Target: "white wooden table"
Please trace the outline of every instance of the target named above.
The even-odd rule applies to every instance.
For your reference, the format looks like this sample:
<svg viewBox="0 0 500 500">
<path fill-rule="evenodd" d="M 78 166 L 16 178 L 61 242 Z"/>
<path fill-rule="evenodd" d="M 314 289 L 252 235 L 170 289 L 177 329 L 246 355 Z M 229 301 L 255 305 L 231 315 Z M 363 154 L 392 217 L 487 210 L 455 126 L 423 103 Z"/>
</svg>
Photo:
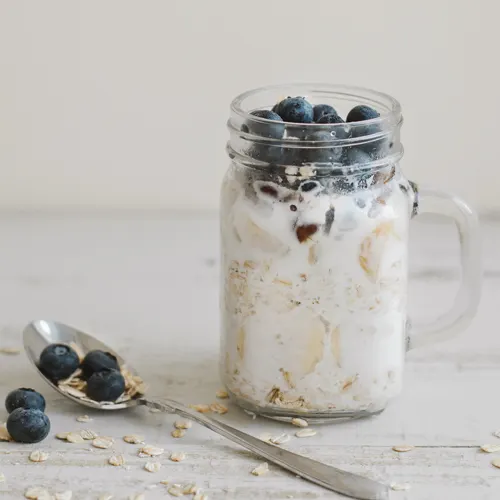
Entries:
<svg viewBox="0 0 500 500">
<path fill-rule="evenodd" d="M 0 347 L 20 347 L 22 327 L 33 318 L 54 318 L 98 334 L 134 364 L 152 386 L 152 393 L 168 395 L 188 403 L 211 403 L 220 384 L 218 377 L 218 227 L 215 215 L 141 214 L 43 215 L 9 214 L 0 215 L 1 248 L 0 283 Z M 319 427 L 316 437 L 288 441 L 287 448 L 348 470 L 386 481 L 411 484 L 410 491 L 391 493 L 393 499 L 479 500 L 500 498 L 500 470 L 491 465 L 492 456 L 480 452 L 477 445 L 500 440 L 491 434 L 500 427 L 500 336 L 497 321 L 499 306 L 494 294 L 500 292 L 500 262 L 496 259 L 500 241 L 500 223 L 487 219 L 483 223 L 485 272 L 483 296 L 478 316 L 466 333 L 452 342 L 409 353 L 404 394 L 382 414 L 374 419 Z M 96 498 L 107 491 L 120 498 L 145 491 L 146 499 L 170 498 L 160 479 L 203 487 L 210 499 L 308 499 L 345 498 L 299 479 L 273 466 L 268 475 L 256 477 L 249 473 L 260 461 L 257 457 L 196 424 L 182 440 L 170 437 L 174 417 L 150 413 L 144 408 L 113 414 L 89 413 L 44 386 L 23 354 L 16 356 L 0 355 L 0 397 L 2 401 L 9 390 L 21 386 L 37 388 L 46 396 L 52 427 L 51 436 L 36 446 L 0 442 L 0 471 L 7 481 L 0 483 L 0 498 L 22 498 L 27 486 L 44 486 L 52 492 L 72 490 L 74 499 Z M 450 304 L 457 278 L 456 236 L 449 225 L 412 223 L 411 310 L 432 318 Z M 126 456 L 126 469 L 106 464 L 113 451 L 93 449 L 89 444 L 71 444 L 54 439 L 55 433 L 86 428 L 116 438 L 114 450 Z M 133 433 L 144 434 L 147 442 L 172 451 L 184 451 L 188 457 L 182 463 L 171 462 L 166 454 L 159 458 L 164 467 L 156 475 L 142 470 L 145 460 L 137 457 L 137 446 L 124 443 L 120 437 Z M 231 405 L 229 413 L 220 418 L 255 435 L 297 430 L 287 425 L 251 417 Z M 38 448 L 51 453 L 47 462 L 29 463 L 30 450 Z M 417 447 L 407 454 L 397 454 L 390 447 L 403 442 Z M 86 425 L 76 421 L 77 416 L 88 413 L 94 420 Z M 6 410 L 0 409 L 0 420 L 6 420 Z"/>
</svg>

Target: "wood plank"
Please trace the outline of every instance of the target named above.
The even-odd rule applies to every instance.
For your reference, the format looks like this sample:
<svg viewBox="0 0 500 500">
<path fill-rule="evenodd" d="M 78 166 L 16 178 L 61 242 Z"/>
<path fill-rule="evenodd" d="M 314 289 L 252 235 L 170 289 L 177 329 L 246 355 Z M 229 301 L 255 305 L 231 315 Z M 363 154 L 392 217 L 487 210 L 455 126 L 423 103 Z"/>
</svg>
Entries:
<svg viewBox="0 0 500 500">
<path fill-rule="evenodd" d="M 4 304 L 0 321 L 0 346 L 20 346 L 20 330 L 32 318 L 53 317 L 96 333 L 133 363 L 150 383 L 152 394 L 167 395 L 186 403 L 211 403 L 218 388 L 218 231 L 216 219 L 145 214 L 109 215 L 0 215 L 3 263 L 0 272 L 0 303 Z M 490 466 L 492 456 L 478 452 L 478 445 L 498 440 L 490 434 L 500 427 L 498 388 L 500 384 L 500 339 L 495 328 L 500 272 L 495 256 L 500 240 L 500 223 L 488 220 L 483 226 L 485 266 L 484 292 L 479 314 L 467 332 L 453 341 L 408 353 L 404 394 L 377 418 L 317 428 L 319 434 L 311 439 L 292 439 L 286 447 L 348 470 L 390 481 L 412 483 L 410 492 L 394 492 L 394 498 L 475 500 L 499 498 L 500 470 Z M 52 436 L 38 446 L 0 443 L 0 471 L 8 480 L 0 485 L 0 498 L 20 498 L 27 486 L 39 484 L 58 491 L 72 489 L 76 498 L 94 498 L 108 490 L 122 498 L 153 485 L 165 477 L 180 482 L 194 482 L 206 488 L 210 498 L 300 499 L 341 498 L 272 467 L 269 476 L 255 477 L 248 473 L 260 459 L 197 425 L 181 440 L 170 437 L 174 416 L 155 415 L 142 408 L 113 415 L 84 410 L 49 390 L 33 371 L 24 356 L 0 355 L 0 400 L 13 388 L 26 385 L 41 390 L 48 400 L 48 413 L 52 421 Z M 416 224 L 412 230 L 412 253 L 411 314 L 431 318 L 451 303 L 458 276 L 454 232 L 447 224 Z M 157 475 L 141 470 L 144 460 L 136 457 L 137 447 L 121 442 L 123 434 L 144 433 L 148 442 L 187 453 L 187 461 L 175 464 L 162 456 L 163 469 Z M 86 427 L 116 438 L 115 450 L 124 453 L 130 470 L 125 471 L 106 464 L 112 450 L 91 450 L 90 444 L 73 445 L 56 440 L 53 434 Z M 230 412 L 220 418 L 252 434 L 294 432 L 295 428 L 260 418 L 255 420 L 231 405 Z M 27 457 L 34 447 L 51 452 L 48 463 L 30 464 Z M 418 447 L 408 454 L 396 454 L 391 447 L 404 441 Z M 162 485 L 147 491 L 147 499 L 168 497 Z M 88 424 L 77 423 L 75 417 L 87 412 L 94 420 Z M 5 410 L 0 410 L 0 420 L 6 418 Z"/>
</svg>

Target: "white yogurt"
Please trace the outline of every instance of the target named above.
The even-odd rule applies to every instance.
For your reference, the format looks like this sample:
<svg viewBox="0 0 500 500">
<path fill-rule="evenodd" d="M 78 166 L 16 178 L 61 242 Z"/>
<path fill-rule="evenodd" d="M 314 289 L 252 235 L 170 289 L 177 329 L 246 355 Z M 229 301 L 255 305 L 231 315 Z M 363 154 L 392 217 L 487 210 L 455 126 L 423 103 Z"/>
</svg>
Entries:
<svg viewBox="0 0 500 500">
<path fill-rule="evenodd" d="M 234 175 L 224 184 L 221 209 L 222 249 L 222 372 L 225 384 L 233 394 L 257 407 L 287 409 L 293 412 L 332 412 L 378 411 L 400 392 L 405 344 L 407 277 L 407 237 L 409 218 L 408 198 L 395 181 L 380 187 L 349 194 L 341 194 L 320 186 L 306 193 L 263 181 L 253 181 L 254 197 Z M 329 227 L 327 214 L 334 213 L 334 220 Z"/>
</svg>

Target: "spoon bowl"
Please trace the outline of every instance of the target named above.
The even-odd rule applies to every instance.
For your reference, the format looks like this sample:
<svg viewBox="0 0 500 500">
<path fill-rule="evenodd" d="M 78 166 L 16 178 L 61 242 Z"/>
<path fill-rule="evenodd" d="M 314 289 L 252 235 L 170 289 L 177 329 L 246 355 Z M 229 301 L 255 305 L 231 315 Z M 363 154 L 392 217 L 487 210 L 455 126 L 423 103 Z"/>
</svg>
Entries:
<svg viewBox="0 0 500 500">
<path fill-rule="evenodd" d="M 114 350 L 94 337 L 77 329 L 55 321 L 45 320 L 35 320 L 25 327 L 23 337 L 25 350 L 30 360 L 42 378 L 54 389 L 74 402 L 91 408 L 103 410 L 119 410 L 139 405 L 145 406 L 169 413 L 173 413 L 192 420 L 246 448 L 289 471 L 307 480 L 329 489 L 360 500 L 387 500 L 389 493 L 388 486 L 381 483 L 325 464 L 294 453 L 252 436 L 204 414 L 198 412 L 180 403 L 166 398 L 154 399 L 140 395 L 131 400 L 115 403 L 104 402 L 100 403 L 87 398 L 77 397 L 62 390 L 42 373 L 37 364 L 43 350 L 48 344 L 59 343 L 68 344 L 79 350 L 84 355 L 90 351 L 98 349 L 115 355 L 121 368 L 125 367 L 133 375 L 138 376 L 137 372 Z"/>
<path fill-rule="evenodd" d="M 134 375 L 139 375 L 118 353 L 108 346 L 94 337 L 83 332 L 77 329 L 59 322 L 47 320 L 36 320 L 26 326 L 23 333 L 23 341 L 25 351 L 29 359 L 45 382 L 61 394 L 77 403 L 91 408 L 108 411 L 125 409 L 139 404 L 141 395 L 124 402 L 114 403 L 106 402 L 102 403 L 85 398 L 79 398 L 61 390 L 61 388 L 51 380 L 45 376 L 38 366 L 38 363 L 42 350 L 50 344 L 59 343 L 75 346 L 85 355 L 90 351 L 95 350 L 101 350 L 113 354 L 117 359 L 120 367 L 125 367 Z"/>
</svg>

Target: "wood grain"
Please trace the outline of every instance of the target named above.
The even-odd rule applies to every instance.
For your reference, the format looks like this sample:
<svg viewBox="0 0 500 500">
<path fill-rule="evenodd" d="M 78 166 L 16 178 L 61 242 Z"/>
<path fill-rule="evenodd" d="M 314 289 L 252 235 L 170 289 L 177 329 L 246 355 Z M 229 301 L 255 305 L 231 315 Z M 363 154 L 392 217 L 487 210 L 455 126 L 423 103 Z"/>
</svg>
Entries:
<svg viewBox="0 0 500 500">
<path fill-rule="evenodd" d="M 54 318 L 97 333 L 133 363 L 152 387 L 152 394 L 167 395 L 187 403 L 212 403 L 218 388 L 218 225 L 212 216 L 204 217 L 168 214 L 133 214 L 57 215 L 4 214 L 0 216 L 2 240 L 0 275 L 0 347 L 20 347 L 22 327 L 33 318 Z M 485 275 L 483 298 L 478 316 L 468 331 L 455 340 L 408 354 L 404 394 L 377 418 L 318 428 L 318 435 L 305 439 L 293 439 L 283 446 L 328 463 L 388 482 L 409 482 L 413 488 L 406 492 L 392 492 L 395 499 L 493 500 L 500 496 L 500 470 L 490 466 L 492 456 L 478 451 L 481 444 L 498 441 L 491 433 L 500 427 L 500 338 L 496 324 L 498 304 L 494 295 L 500 291 L 500 265 L 496 258 L 500 242 L 500 222 L 487 220 L 483 224 Z M 52 428 L 50 438 L 35 446 L 0 442 L 0 472 L 7 480 L 0 484 L 0 499 L 21 498 L 27 486 L 43 485 L 53 492 L 71 489 L 76 499 L 97 499 L 100 493 L 111 492 L 118 498 L 145 491 L 146 499 L 169 498 L 161 479 L 203 486 L 211 499 L 305 499 L 342 498 L 271 466 L 269 475 L 254 477 L 249 473 L 261 460 L 196 424 L 180 440 L 170 437 L 175 417 L 150 413 L 142 408 L 114 414 L 90 413 L 55 394 L 36 376 L 23 355 L 0 355 L 0 399 L 17 386 L 29 386 L 41 390 L 47 399 Z M 458 278 L 456 236 L 451 227 L 443 223 L 413 223 L 410 297 L 412 315 L 433 318 L 450 305 Z M 168 460 L 168 453 L 159 458 L 164 467 L 155 475 L 142 470 L 146 460 L 137 456 L 138 445 L 126 444 L 121 437 L 133 433 L 145 435 L 147 443 L 186 453 L 186 460 L 177 464 Z M 254 420 L 230 404 L 230 411 L 219 418 L 255 435 L 296 431 L 294 427 L 261 419 Z M 113 450 L 97 450 L 87 443 L 70 444 L 55 439 L 55 433 L 87 428 L 116 438 Z M 50 452 L 48 462 L 32 463 L 27 459 L 33 448 Z M 106 464 L 115 452 L 125 455 L 126 469 Z M 393 452 L 391 446 L 404 443 L 415 445 L 416 449 L 403 455 Z M 83 424 L 75 420 L 81 414 L 90 414 L 94 421 Z M 7 418 L 5 410 L 0 410 L 0 420 Z"/>
</svg>

